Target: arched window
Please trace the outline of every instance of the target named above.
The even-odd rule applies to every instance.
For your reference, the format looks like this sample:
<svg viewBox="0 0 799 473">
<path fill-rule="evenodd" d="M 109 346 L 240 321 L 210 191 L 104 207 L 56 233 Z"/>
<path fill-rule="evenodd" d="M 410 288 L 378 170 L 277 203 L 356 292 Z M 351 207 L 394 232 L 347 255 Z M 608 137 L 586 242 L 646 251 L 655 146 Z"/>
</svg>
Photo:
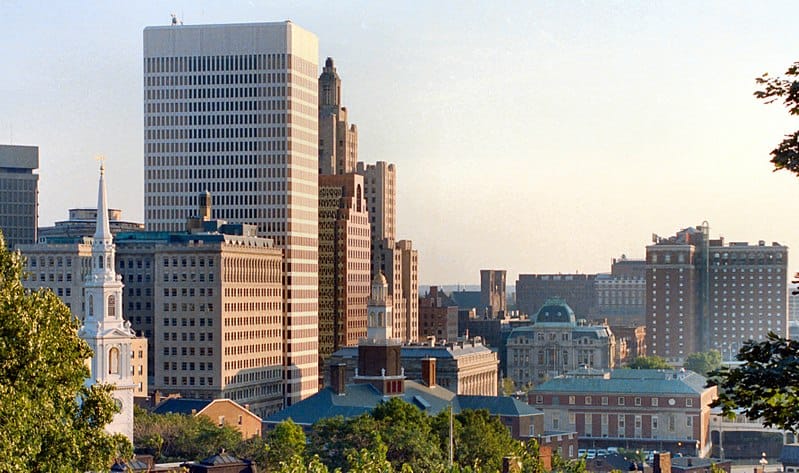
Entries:
<svg viewBox="0 0 799 473">
<path fill-rule="evenodd" d="M 109 350 L 108 368 L 109 367 L 108 374 L 119 374 L 119 369 L 120 355 L 119 348 L 114 347 Z"/>
<path fill-rule="evenodd" d="M 114 295 L 110 295 L 108 296 L 107 309 L 107 316 L 110 317 L 115 317 L 116 313 L 115 308 L 115 297 Z"/>
<path fill-rule="evenodd" d="M 89 295 L 88 306 L 88 315 L 89 317 L 93 317 L 93 296 L 91 295 Z"/>
<path fill-rule="evenodd" d="M 104 259 L 102 255 L 101 255 L 99 256 L 98 257 L 98 269 L 103 269 L 103 263 Z"/>
</svg>

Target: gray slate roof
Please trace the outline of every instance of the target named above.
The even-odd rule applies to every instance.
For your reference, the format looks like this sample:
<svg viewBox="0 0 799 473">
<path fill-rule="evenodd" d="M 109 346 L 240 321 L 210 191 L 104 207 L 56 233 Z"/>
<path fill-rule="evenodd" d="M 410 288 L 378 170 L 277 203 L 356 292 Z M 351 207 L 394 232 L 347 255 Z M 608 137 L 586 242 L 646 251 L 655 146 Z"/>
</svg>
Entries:
<svg viewBox="0 0 799 473">
<path fill-rule="evenodd" d="M 390 396 L 384 396 L 373 386 L 366 384 L 351 384 L 346 386 L 345 395 L 338 395 L 329 386 L 306 399 L 266 418 L 265 423 L 278 423 L 288 419 L 300 425 L 309 426 L 322 419 L 338 416 L 351 418 L 370 412 L 381 402 L 390 399 Z M 405 380 L 405 395 L 397 396 L 430 415 L 435 415 L 452 405 L 453 412 L 458 413 L 465 409 L 487 409 L 492 415 L 509 416 L 521 416 L 541 414 L 541 411 L 513 398 L 505 397 L 456 395 L 452 392 L 440 386 L 430 388 L 418 383 Z"/>
<path fill-rule="evenodd" d="M 567 375 L 554 378 L 538 386 L 535 391 L 548 392 L 557 392 L 581 394 L 595 393 L 664 394 L 672 394 L 693 395 L 705 392 L 706 378 L 692 371 L 668 370 L 642 370 L 621 369 L 611 371 L 609 380 L 598 377 L 576 377 Z"/>
<path fill-rule="evenodd" d="M 189 415 L 199 412 L 210 404 L 213 400 L 183 399 L 185 398 L 172 398 L 164 401 L 152 411 L 157 414 L 166 414 L 171 413 Z"/>
</svg>

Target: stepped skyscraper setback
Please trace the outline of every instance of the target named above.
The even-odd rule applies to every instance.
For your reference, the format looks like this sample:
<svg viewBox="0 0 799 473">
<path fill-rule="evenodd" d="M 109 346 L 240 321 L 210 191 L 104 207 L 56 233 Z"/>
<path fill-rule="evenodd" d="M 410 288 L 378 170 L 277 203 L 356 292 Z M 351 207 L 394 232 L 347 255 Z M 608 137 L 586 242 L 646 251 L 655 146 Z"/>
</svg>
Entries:
<svg viewBox="0 0 799 473">
<path fill-rule="evenodd" d="M 144 30 L 144 99 L 145 227 L 152 231 L 178 231 L 197 207 L 196 196 L 208 190 L 214 197 L 214 218 L 257 225 L 259 235 L 271 238 L 284 252 L 285 295 L 284 338 L 285 396 L 288 405 L 317 392 L 318 300 L 318 42 L 316 36 L 288 21 L 273 23 L 149 27 Z"/>
</svg>

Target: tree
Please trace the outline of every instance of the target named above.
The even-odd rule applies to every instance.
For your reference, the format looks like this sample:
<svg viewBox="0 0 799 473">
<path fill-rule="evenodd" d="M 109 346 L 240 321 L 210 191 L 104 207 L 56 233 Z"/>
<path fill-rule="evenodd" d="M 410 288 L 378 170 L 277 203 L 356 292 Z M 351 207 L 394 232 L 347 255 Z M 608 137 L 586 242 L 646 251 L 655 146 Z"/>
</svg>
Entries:
<svg viewBox="0 0 799 473">
<path fill-rule="evenodd" d="M 503 458 L 507 456 L 520 456 L 522 451 L 521 444 L 512 438 L 506 426 L 501 423 L 498 417 L 492 416 L 486 409 L 472 410 L 467 409 L 458 414 L 456 419 L 461 428 L 456 430 L 457 436 L 455 443 L 455 458 L 458 464 L 465 466 L 480 467 L 487 471 L 501 471 Z"/>
<path fill-rule="evenodd" d="M 516 392 L 515 382 L 510 378 L 506 377 L 502 379 L 502 392 L 504 396 L 510 396 Z"/>
<path fill-rule="evenodd" d="M 652 356 L 643 356 L 637 357 L 628 364 L 628 368 L 633 369 L 670 369 L 672 368 L 664 358 L 654 355 Z"/>
<path fill-rule="evenodd" d="M 266 462 L 267 471 L 274 471 L 278 470 L 280 463 L 285 461 L 289 458 L 296 456 L 300 458 L 304 458 L 306 443 L 306 438 L 302 428 L 290 419 L 281 422 L 271 431 L 267 435 L 268 451 L 267 449 Z"/>
<path fill-rule="evenodd" d="M 721 367 L 722 361 L 722 354 L 717 350 L 710 350 L 706 352 L 699 352 L 693 353 L 687 356 L 684 363 L 684 368 L 698 373 L 704 376 L 706 376 L 712 371 L 716 370 Z"/>
<path fill-rule="evenodd" d="M 768 334 L 767 339 L 761 342 L 751 340 L 745 343 L 739 351 L 737 357 L 743 364 L 735 368 L 725 367 L 710 373 L 709 384 L 719 386 L 719 397 L 710 406 L 721 406 L 724 415 L 731 416 L 739 409 L 748 417 L 752 419 L 760 418 L 766 427 L 775 426 L 795 433 L 799 432 L 799 409 L 795 409 L 799 402 L 799 341 L 782 338 L 772 332 Z"/>
<path fill-rule="evenodd" d="M 6 249 L 5 241 L 0 233 L 0 471 L 69 471 L 106 470 L 116 455 L 121 457 L 130 452 L 129 442 L 122 435 L 112 436 L 104 431 L 104 427 L 117 411 L 108 386 L 97 385 L 86 387 L 84 383 L 89 374 L 85 361 L 92 355 L 90 347 L 76 335 L 80 325 L 68 308 L 49 290 L 29 291 L 22 287 L 23 265 L 21 256 Z"/>
<path fill-rule="evenodd" d="M 386 457 L 394 466 L 395 470 L 400 471 L 404 465 L 408 465 L 413 471 L 422 472 L 432 472 L 440 470 L 443 466 L 443 457 L 442 452 L 432 431 L 430 417 L 419 409 L 399 398 L 394 397 L 377 405 L 371 415 L 378 422 L 382 439 L 387 447 Z"/>
<path fill-rule="evenodd" d="M 134 442 L 136 452 L 151 454 L 158 461 L 197 460 L 205 458 L 218 452 L 221 447 L 232 452 L 240 451 L 245 452 L 246 445 L 242 441 L 240 432 L 229 426 L 218 426 L 207 417 L 178 414 L 158 414 L 150 413 L 142 409 L 135 409 L 134 414 Z"/>
<path fill-rule="evenodd" d="M 761 89 L 754 92 L 754 96 L 768 104 L 781 100 L 783 104 L 793 116 L 799 115 L 799 62 L 795 62 L 786 71 L 783 77 L 770 77 L 767 72 L 755 80 Z M 772 157 L 771 162 L 774 166 L 774 171 L 787 170 L 799 176 L 799 131 L 786 135 L 781 143 L 770 153 Z"/>
</svg>

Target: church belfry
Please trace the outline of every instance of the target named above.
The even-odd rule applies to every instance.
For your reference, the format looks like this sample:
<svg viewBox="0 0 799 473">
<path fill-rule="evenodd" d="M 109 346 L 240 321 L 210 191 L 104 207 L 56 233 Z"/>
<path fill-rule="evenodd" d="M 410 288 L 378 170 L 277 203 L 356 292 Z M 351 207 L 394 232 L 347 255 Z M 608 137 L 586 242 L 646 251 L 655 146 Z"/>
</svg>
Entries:
<svg viewBox="0 0 799 473">
<path fill-rule="evenodd" d="M 131 367 L 132 339 L 135 335 L 129 322 L 125 320 L 122 314 L 122 294 L 123 284 L 120 277 L 115 271 L 115 249 L 109 223 L 109 217 L 104 174 L 104 164 L 101 164 L 98 194 L 97 217 L 96 230 L 93 238 L 91 272 L 84 282 L 86 303 L 83 324 L 79 334 L 92 348 L 93 354 L 90 364 L 90 378 L 86 380 L 87 385 L 101 383 L 113 385 L 115 389 L 112 395 L 120 409 L 106 429 L 109 433 L 120 433 L 126 436 L 132 441 L 133 433 L 133 391 L 135 386 L 132 377 Z"/>
</svg>

